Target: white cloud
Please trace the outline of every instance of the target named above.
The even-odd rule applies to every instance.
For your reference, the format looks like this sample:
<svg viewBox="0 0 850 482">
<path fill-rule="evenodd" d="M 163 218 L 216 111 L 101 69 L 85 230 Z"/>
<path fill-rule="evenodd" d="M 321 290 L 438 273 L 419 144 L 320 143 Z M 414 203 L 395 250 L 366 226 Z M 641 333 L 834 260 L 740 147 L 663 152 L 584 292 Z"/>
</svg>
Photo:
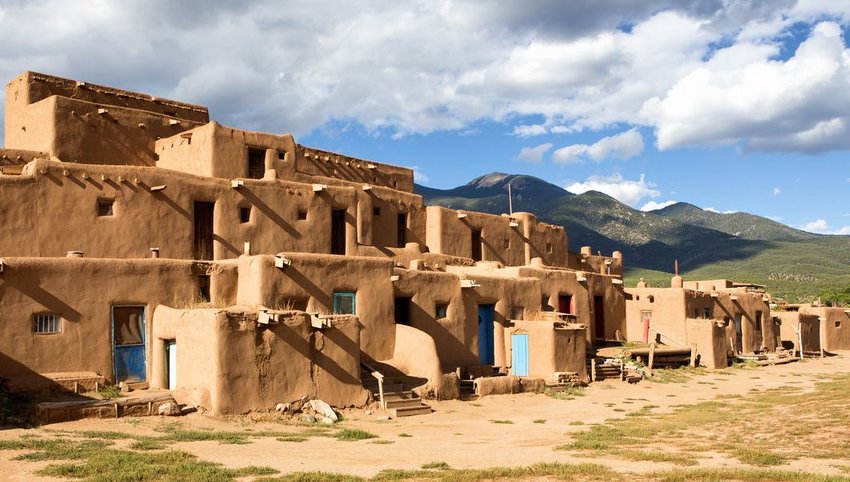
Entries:
<svg viewBox="0 0 850 482">
<path fill-rule="evenodd" d="M 543 125 L 538 124 L 534 125 L 518 125 L 514 127 L 514 135 L 522 137 L 529 137 L 542 135 L 548 133 L 547 128 Z"/>
<path fill-rule="evenodd" d="M 773 195 L 773 196 L 777 196 L 781 194 L 782 191 L 781 190 L 779 187 L 774 187 L 772 191 Z"/>
<path fill-rule="evenodd" d="M 822 22 L 788 60 L 776 60 L 791 25 L 829 17 L 846 24 L 850 15 L 846 1 L 808 0 L 683 2 L 671 0 L 597 2 L 592 0 L 558 1 L 482 0 L 409 3 L 377 0 L 366 5 L 332 0 L 292 0 L 284 7 L 270 0 L 231 2 L 209 0 L 96 2 L 82 10 L 74 1 L 33 0 L 4 3 L 0 20 L 5 40 L 0 46 L 0 78 L 10 79 L 24 70 L 31 69 L 208 105 L 215 120 L 247 129 L 302 134 L 324 126 L 355 125 L 375 134 L 395 136 L 444 130 L 465 132 L 479 120 L 503 122 L 519 137 L 607 129 L 619 124 L 654 129 L 661 149 L 698 145 L 741 143 L 748 149 L 814 152 L 850 148 L 850 58 L 837 23 Z M 606 147 L 565 150 L 562 156 L 611 157 L 635 155 L 636 143 L 622 152 Z M 512 126 L 522 116 L 541 116 L 537 124 Z"/>
<path fill-rule="evenodd" d="M 638 129 L 634 128 L 625 132 L 604 138 L 591 145 L 581 144 L 576 144 L 564 147 L 553 152 L 553 161 L 560 164 L 581 163 L 587 158 L 597 162 L 609 159 L 628 159 L 641 154 L 644 148 L 644 141 Z"/>
<path fill-rule="evenodd" d="M 646 197 L 655 198 L 661 195 L 660 191 L 655 189 L 655 184 L 646 181 L 644 173 L 641 175 L 639 180 L 625 180 L 621 174 L 616 173 L 610 176 L 592 176 L 583 182 L 574 182 L 564 188 L 575 194 L 580 194 L 589 191 L 598 191 L 606 194 L 626 204 L 633 206 L 639 201 Z"/>
<path fill-rule="evenodd" d="M 672 200 L 660 202 L 653 201 L 649 201 L 642 206 L 639 210 L 646 212 L 652 211 L 659 210 L 672 205 L 678 203 L 678 201 Z"/>
<path fill-rule="evenodd" d="M 545 153 L 551 149 L 552 145 L 551 143 L 546 143 L 531 147 L 522 148 L 516 159 L 526 162 L 533 163 L 537 163 L 541 162 Z"/>
<path fill-rule="evenodd" d="M 846 235 L 850 235 L 850 226 L 846 226 L 833 229 L 825 219 L 820 218 L 797 227 L 801 230 L 818 234 Z"/>
</svg>

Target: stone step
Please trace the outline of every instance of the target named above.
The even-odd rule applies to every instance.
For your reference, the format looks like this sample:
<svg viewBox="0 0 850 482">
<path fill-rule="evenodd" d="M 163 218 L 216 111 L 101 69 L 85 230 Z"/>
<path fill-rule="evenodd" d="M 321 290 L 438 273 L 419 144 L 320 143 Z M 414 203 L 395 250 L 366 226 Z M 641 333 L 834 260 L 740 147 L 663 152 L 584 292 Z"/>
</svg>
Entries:
<svg viewBox="0 0 850 482">
<path fill-rule="evenodd" d="M 418 415 L 429 414 L 433 412 L 430 406 L 425 404 L 421 404 L 415 407 L 399 408 L 394 409 L 390 410 L 394 418 Z"/>
<path fill-rule="evenodd" d="M 384 400 L 406 400 L 419 399 L 421 398 L 410 390 L 404 390 L 402 391 L 384 392 Z"/>
</svg>

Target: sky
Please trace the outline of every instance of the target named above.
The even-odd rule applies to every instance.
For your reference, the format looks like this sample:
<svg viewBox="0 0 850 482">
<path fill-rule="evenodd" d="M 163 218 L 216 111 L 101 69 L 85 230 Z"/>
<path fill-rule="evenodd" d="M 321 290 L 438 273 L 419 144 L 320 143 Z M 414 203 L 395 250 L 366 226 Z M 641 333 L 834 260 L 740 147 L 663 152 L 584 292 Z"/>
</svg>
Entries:
<svg viewBox="0 0 850 482">
<path fill-rule="evenodd" d="M 0 77 L 10 80 L 26 69 L 206 105 L 215 121 L 238 128 L 294 135 L 299 143 L 414 169 L 417 182 L 434 188 L 452 188 L 491 171 L 534 175 L 574 192 L 600 190 L 637 209 L 651 210 L 678 201 L 721 212 L 747 211 L 816 233 L 850 235 L 850 0 L 576 0 L 288 1 L 158 0 L 90 1 L 0 0 Z"/>
</svg>

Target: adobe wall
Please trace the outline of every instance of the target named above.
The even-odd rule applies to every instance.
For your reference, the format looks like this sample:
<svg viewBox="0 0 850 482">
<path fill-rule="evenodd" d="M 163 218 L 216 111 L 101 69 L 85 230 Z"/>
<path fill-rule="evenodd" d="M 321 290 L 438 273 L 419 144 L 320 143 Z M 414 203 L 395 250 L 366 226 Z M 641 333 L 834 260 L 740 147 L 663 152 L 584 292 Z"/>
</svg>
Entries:
<svg viewBox="0 0 850 482">
<path fill-rule="evenodd" d="M 105 164 L 155 165 L 154 143 L 157 138 L 170 136 L 209 120 L 206 108 L 136 93 L 39 74 L 27 72 L 7 84 L 5 142 L 8 147 L 46 152 L 63 161 Z"/>
<path fill-rule="evenodd" d="M 540 280 L 541 292 L 541 300 L 535 302 L 532 306 L 539 306 L 541 311 L 559 311 L 559 296 L 568 295 L 572 297 L 572 313 L 576 322 L 587 326 L 586 334 L 588 343 L 592 343 L 597 339 L 615 339 L 617 331 L 623 339 L 627 329 L 625 321 L 626 299 L 622 285 L 614 284 L 615 277 L 592 273 L 560 269 L 546 269 L 534 262 L 531 266 L 521 267 L 512 272 L 515 276 L 536 278 Z M 594 309 L 594 296 L 601 296 L 603 301 L 604 333 L 596 333 Z M 542 306 L 542 298 L 546 298 L 548 307 Z M 578 280 L 585 277 L 585 281 Z"/>
<path fill-rule="evenodd" d="M 687 337 L 686 318 L 690 316 L 687 309 L 690 296 L 683 288 L 629 288 L 625 291 L 632 297 L 626 300 L 626 340 L 639 342 L 643 340 L 643 320 L 640 312 L 651 311 L 650 328 L 648 342 L 654 342 L 657 332 L 666 335 L 661 339 L 662 343 L 674 346 L 678 344 L 687 346 Z M 671 343 L 673 339 L 676 343 Z"/>
<path fill-rule="evenodd" d="M 581 379 L 587 378 L 586 367 L 586 325 L 544 320 L 514 320 L 506 335 L 510 341 L 513 334 L 528 334 L 529 371 L 527 376 L 531 378 L 541 378 L 548 381 L 553 381 L 553 374 L 557 372 L 576 372 Z"/>
<path fill-rule="evenodd" d="M 621 251 L 614 251 L 611 256 L 593 255 L 591 246 L 582 246 L 580 252 L 568 252 L 567 267 L 572 269 L 622 277 L 623 273 L 623 259 Z"/>
<path fill-rule="evenodd" d="M 393 264 L 391 260 L 368 258 L 359 258 L 303 253 L 281 253 L 293 263 L 282 269 L 274 267 L 274 256 L 241 256 L 238 261 L 239 273 L 237 304 L 250 307 L 263 306 L 272 309 L 283 309 L 303 303 L 307 311 L 328 314 L 333 313 L 333 292 L 354 292 L 356 313 L 363 327 L 360 336 L 361 349 L 374 360 L 382 360 L 392 357 L 395 340 L 393 292 L 391 277 L 393 273 Z"/>
<path fill-rule="evenodd" d="M 850 309 L 841 307 L 816 307 L 809 305 L 801 305 L 800 312 L 807 314 L 814 314 L 823 319 L 822 325 L 823 329 L 823 341 L 825 350 L 850 350 Z"/>
<path fill-rule="evenodd" d="M 155 386 L 160 387 L 165 384 L 164 345 L 166 340 L 176 341 L 177 361 L 176 379 L 179 390 L 189 395 L 194 402 L 216 414 L 230 414 L 273 409 L 277 403 L 295 400 L 305 395 L 321 399 L 334 406 L 365 405 L 369 394 L 362 388 L 360 378 L 359 324 L 355 316 L 335 316 L 330 319 L 331 326 L 318 330 L 311 327 L 309 315 L 299 312 L 281 313 L 281 322 L 264 326 L 257 323 L 257 311 L 237 308 L 193 310 L 177 310 L 159 306 L 155 313 L 154 345 L 158 350 L 154 357 Z"/>
<path fill-rule="evenodd" d="M 762 348 L 769 352 L 774 352 L 778 346 L 776 340 L 776 329 L 771 314 L 769 303 L 765 301 L 762 293 L 749 292 L 743 288 L 727 289 L 719 293 L 714 311 L 714 317 L 727 322 L 725 334 L 729 350 L 732 351 L 732 340 L 736 340 L 735 316 L 740 314 L 742 322 L 742 346 L 734 348 L 744 353 L 751 353 Z M 761 338 L 757 338 L 756 331 L 758 313 L 761 313 L 761 323 L 759 327 Z"/>
<path fill-rule="evenodd" d="M 542 258 L 543 264 L 551 266 L 567 266 L 567 238 L 563 227 L 540 223 L 531 213 L 516 213 L 512 216 L 504 215 L 499 216 L 469 211 L 458 211 L 438 206 L 427 206 L 426 210 L 427 216 L 426 243 L 432 252 L 469 258 L 473 258 L 472 235 L 473 229 L 481 232 L 481 261 L 495 261 L 507 266 L 519 266 L 529 264 L 534 257 Z M 518 226 L 511 226 L 512 222 Z"/>
<path fill-rule="evenodd" d="M 243 252 L 243 243 L 248 240 L 254 253 L 275 253 L 280 251 L 329 252 L 331 209 L 346 209 L 346 253 L 356 254 L 356 193 L 350 188 L 331 187 L 315 194 L 309 185 L 277 181 L 273 183 L 248 180 L 240 189 L 232 189 L 228 180 L 205 178 L 156 168 L 78 165 L 38 160 L 26 166 L 22 176 L 0 176 L 1 194 L 0 215 L 6 224 L 0 235 L 0 245 L 7 256 L 61 256 L 71 250 L 83 251 L 90 257 L 134 258 L 150 256 L 150 248 L 158 247 L 162 258 L 193 259 L 194 201 L 214 202 L 214 259 L 235 258 Z M 100 199 L 113 200 L 114 216 L 97 216 L 97 204 Z M 238 210 L 242 207 L 251 209 L 249 223 L 240 222 Z M 61 235 L 51 235 L 57 228 L 61 226 Z M 306 213 L 306 219 L 299 219 L 299 211 Z M 67 206 L 75 206 L 73 213 L 68 213 Z M 157 186 L 166 186 L 162 191 L 155 190 Z"/>
<path fill-rule="evenodd" d="M 695 344 L 697 355 L 699 358 L 699 365 L 713 369 L 720 369 L 728 367 L 727 350 L 725 335 L 722 323 L 715 320 L 687 318 L 685 323 L 687 328 L 687 339 L 689 344 Z"/>
<path fill-rule="evenodd" d="M 128 260 L 76 258 L 23 258 L 3 257 L 4 269 L 0 277 L 0 295 L 4 304 L 0 313 L 0 377 L 23 376 L 39 373 L 90 371 L 98 373 L 113 381 L 111 306 L 116 305 L 143 305 L 146 309 L 146 336 L 150 339 L 152 309 L 159 304 L 186 306 L 196 303 L 199 294 L 198 275 L 208 273 L 212 279 L 212 296 L 221 300 L 221 293 L 216 291 L 220 273 L 227 270 L 227 266 L 208 267 L 194 262 L 158 259 Z M 52 313 L 61 315 L 62 332 L 58 334 L 35 334 L 33 328 L 33 314 Z"/>
<path fill-rule="evenodd" d="M 412 169 L 380 163 L 368 160 L 356 158 L 324 150 L 298 145 L 296 152 L 296 171 L 310 177 L 321 177 L 339 179 L 364 184 L 379 186 L 409 193 L 413 193 L 414 182 Z"/>
<path fill-rule="evenodd" d="M 782 341 L 789 341 L 794 343 L 795 347 L 799 350 L 797 329 L 801 330 L 803 351 L 810 352 L 816 352 L 820 350 L 821 341 L 820 338 L 820 322 L 817 315 L 813 314 L 807 314 L 794 311 L 778 311 L 773 314 L 781 319 L 780 334 Z"/>
</svg>

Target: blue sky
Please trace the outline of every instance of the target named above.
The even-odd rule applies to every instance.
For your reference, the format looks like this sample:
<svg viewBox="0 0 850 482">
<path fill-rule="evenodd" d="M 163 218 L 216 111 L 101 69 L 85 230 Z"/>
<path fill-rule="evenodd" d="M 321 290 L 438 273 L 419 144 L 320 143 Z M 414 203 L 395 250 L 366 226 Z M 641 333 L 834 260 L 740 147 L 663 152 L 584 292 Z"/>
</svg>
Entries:
<svg viewBox="0 0 850 482">
<path fill-rule="evenodd" d="M 0 25 L 5 33 L 0 50 L 0 75 L 7 79 L 29 69 L 208 105 L 215 120 L 235 127 L 280 133 L 292 132 L 300 143 L 414 168 L 421 184 L 448 189 L 491 171 L 530 174 L 575 191 L 601 190 L 636 208 L 648 209 L 678 200 L 722 212 L 740 210 L 766 216 L 815 232 L 850 234 L 850 48 L 850 0 L 572 0 L 465 0 L 343 2 L 334 0 L 274 1 L 27 1 L 0 1 Z"/>
</svg>

